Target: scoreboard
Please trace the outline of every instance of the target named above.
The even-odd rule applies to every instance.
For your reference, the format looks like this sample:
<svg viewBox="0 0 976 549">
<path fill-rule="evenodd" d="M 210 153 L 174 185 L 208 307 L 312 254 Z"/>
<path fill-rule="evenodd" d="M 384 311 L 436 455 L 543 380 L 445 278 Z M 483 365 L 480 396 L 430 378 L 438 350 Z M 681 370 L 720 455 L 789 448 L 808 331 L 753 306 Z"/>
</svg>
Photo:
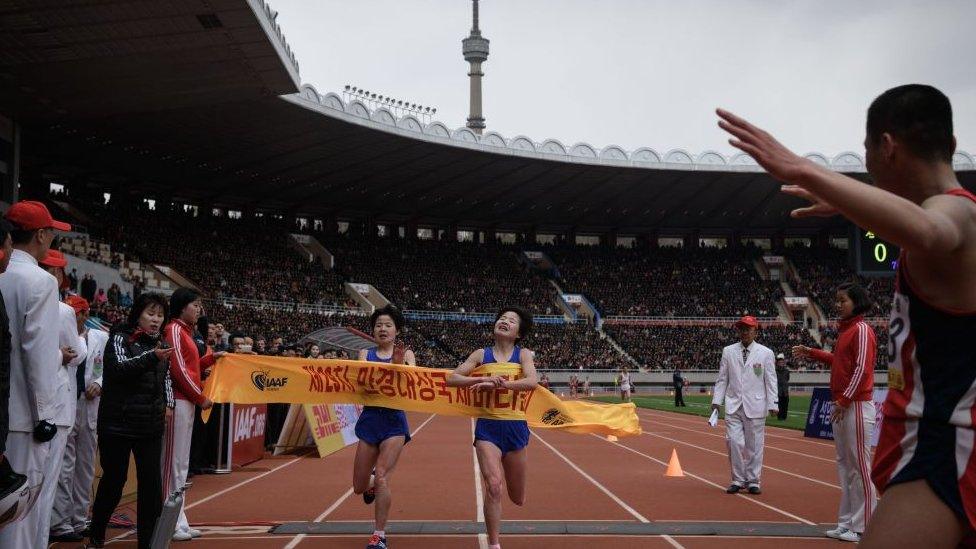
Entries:
<svg viewBox="0 0 976 549">
<path fill-rule="evenodd" d="M 874 233 L 858 227 L 854 227 L 855 236 L 853 240 L 854 266 L 859 274 L 870 276 L 891 276 L 895 274 L 900 253 L 899 247 L 878 237 Z"/>
</svg>

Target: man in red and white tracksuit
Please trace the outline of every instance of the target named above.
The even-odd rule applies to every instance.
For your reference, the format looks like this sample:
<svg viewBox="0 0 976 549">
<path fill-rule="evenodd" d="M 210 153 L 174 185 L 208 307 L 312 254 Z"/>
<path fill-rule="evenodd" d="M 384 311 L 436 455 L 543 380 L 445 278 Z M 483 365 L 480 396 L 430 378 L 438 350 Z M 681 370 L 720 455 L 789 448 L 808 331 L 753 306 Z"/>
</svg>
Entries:
<svg viewBox="0 0 976 549">
<path fill-rule="evenodd" d="M 797 356 L 808 357 L 830 366 L 832 405 L 831 419 L 836 447 L 838 472 L 842 491 L 837 528 L 826 533 L 828 537 L 844 541 L 859 542 L 876 504 L 876 493 L 870 474 L 871 455 L 870 438 L 875 422 L 875 409 L 872 396 L 874 383 L 873 376 L 877 346 L 874 330 L 864 322 L 863 314 L 852 314 L 849 308 L 848 315 L 839 321 L 837 339 L 833 353 L 801 346 L 793 348 Z M 838 294 L 856 294 L 863 289 L 838 290 Z"/>
<path fill-rule="evenodd" d="M 188 289 L 182 288 L 173 293 L 170 304 L 172 321 L 164 329 L 164 341 L 175 349 L 170 358 L 170 372 L 175 400 L 173 417 L 167 422 L 163 453 L 163 493 L 165 499 L 186 485 L 195 410 L 196 405 L 207 410 L 213 403 L 203 394 L 201 371 L 214 361 L 214 355 L 201 356 L 193 335 L 196 322 L 200 315 L 201 309 L 197 295 Z M 173 537 L 174 541 L 186 541 L 201 535 L 200 530 L 191 529 L 182 507 Z"/>
</svg>

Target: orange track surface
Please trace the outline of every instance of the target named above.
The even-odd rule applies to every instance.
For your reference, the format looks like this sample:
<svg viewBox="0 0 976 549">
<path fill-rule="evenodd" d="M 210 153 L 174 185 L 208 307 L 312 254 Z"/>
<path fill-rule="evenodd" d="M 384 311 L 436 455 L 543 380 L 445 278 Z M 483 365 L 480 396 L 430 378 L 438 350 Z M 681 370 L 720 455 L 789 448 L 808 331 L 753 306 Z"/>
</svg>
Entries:
<svg viewBox="0 0 976 549">
<path fill-rule="evenodd" d="M 639 410 L 644 435 L 611 442 L 596 436 L 536 430 L 529 446 L 529 475 L 526 504 L 521 508 L 506 502 L 503 512 L 505 520 L 586 521 L 772 522 L 833 525 L 840 496 L 832 443 L 804 438 L 800 432 L 767 427 L 762 496 L 726 495 L 724 489 L 730 481 L 723 426 L 710 428 L 699 418 L 658 411 Z M 204 538 L 193 541 L 188 547 L 364 548 L 367 535 L 298 535 L 268 534 L 268 523 L 315 521 L 362 521 L 368 531 L 373 511 L 350 491 L 354 446 L 322 459 L 314 455 L 270 457 L 229 475 L 197 476 L 189 493 L 187 511 L 190 521 L 206 533 Z M 406 447 L 391 480 L 393 498 L 392 521 L 476 521 L 478 510 L 471 419 L 408 413 L 411 427 L 418 432 Z M 828 539 L 718 536 L 502 535 L 505 549 L 549 547 L 596 549 L 615 547 L 796 547 L 841 546 Z M 484 538 L 475 535 L 388 535 L 391 548 L 480 548 Z M 663 474 L 672 449 L 677 449 L 686 477 L 670 479 Z M 133 537 L 121 529 L 109 532 L 123 538 L 110 542 L 111 547 L 136 547 Z M 125 511 L 135 517 L 130 504 Z"/>
</svg>

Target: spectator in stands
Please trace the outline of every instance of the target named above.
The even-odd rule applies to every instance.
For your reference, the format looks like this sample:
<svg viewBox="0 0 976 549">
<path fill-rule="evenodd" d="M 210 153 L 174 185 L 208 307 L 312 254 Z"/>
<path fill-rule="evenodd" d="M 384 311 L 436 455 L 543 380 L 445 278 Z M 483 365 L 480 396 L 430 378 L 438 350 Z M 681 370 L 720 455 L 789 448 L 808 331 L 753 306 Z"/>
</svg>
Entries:
<svg viewBox="0 0 976 549">
<path fill-rule="evenodd" d="M 95 297 L 97 289 L 97 283 L 91 274 L 86 273 L 81 283 L 81 295 L 90 303 L 95 304 Z"/>
<path fill-rule="evenodd" d="M 283 339 L 277 336 L 271 337 L 271 344 L 268 350 L 270 355 L 277 355 L 281 354 L 283 346 Z"/>
<path fill-rule="evenodd" d="M 266 340 L 264 336 L 258 336 L 254 343 L 254 351 L 259 355 L 268 355 Z"/>
<path fill-rule="evenodd" d="M 94 501 L 88 547 L 104 547 L 105 533 L 110 516 L 119 502 L 126 479 L 131 453 L 135 458 L 138 486 L 137 497 L 137 536 L 139 549 L 148 549 L 164 496 L 161 479 L 161 462 L 167 401 L 173 399 L 168 390 L 168 363 L 174 349 L 160 346 L 160 330 L 165 321 L 167 305 L 164 297 L 158 294 L 144 294 L 137 300 L 125 322 L 113 328 L 105 353 L 103 390 L 98 415 L 98 438 L 100 461 L 103 472 Z"/>
<path fill-rule="evenodd" d="M 216 323 L 216 342 L 214 346 L 215 352 L 227 351 L 230 350 L 229 335 L 225 328 L 223 323 Z"/>
<path fill-rule="evenodd" d="M 98 289 L 94 299 L 95 306 L 102 306 L 106 305 L 108 301 L 107 296 L 103 288 Z"/>
<path fill-rule="evenodd" d="M 317 359 L 321 358 L 320 353 L 320 347 L 316 344 L 312 343 L 308 348 L 306 354 L 306 358 Z"/>
<path fill-rule="evenodd" d="M 133 299 L 131 293 L 126 292 L 122 294 L 119 304 L 123 308 L 130 308 L 133 304 Z"/>
<path fill-rule="evenodd" d="M 121 290 L 116 283 L 112 283 L 107 293 L 107 299 L 110 304 L 117 307 L 120 303 L 121 294 Z"/>
<path fill-rule="evenodd" d="M 69 284 L 69 288 L 72 292 L 77 293 L 79 289 L 79 281 L 77 271 L 74 267 L 68 275 Z"/>
</svg>

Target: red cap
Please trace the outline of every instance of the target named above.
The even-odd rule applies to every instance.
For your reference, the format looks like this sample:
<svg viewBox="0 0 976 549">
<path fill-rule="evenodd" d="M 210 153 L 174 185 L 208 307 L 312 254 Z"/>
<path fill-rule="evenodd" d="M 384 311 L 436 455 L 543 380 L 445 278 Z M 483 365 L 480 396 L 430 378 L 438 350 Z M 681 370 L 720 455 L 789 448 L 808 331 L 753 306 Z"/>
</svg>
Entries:
<svg viewBox="0 0 976 549">
<path fill-rule="evenodd" d="M 26 230 L 34 230 L 46 228 L 52 228 L 63 231 L 71 231 L 71 225 L 66 223 L 54 220 L 51 215 L 47 207 L 41 202 L 24 200 L 17 202 L 10 207 L 5 214 L 5 218 L 19 228 Z"/>
<path fill-rule="evenodd" d="M 49 249 L 44 259 L 39 262 L 41 266 L 57 268 L 63 268 L 67 265 L 67 261 L 64 255 L 60 251 Z"/>
<path fill-rule="evenodd" d="M 73 308 L 77 312 L 89 311 L 89 304 L 87 300 L 80 296 L 74 295 L 70 295 L 65 299 L 65 303 Z"/>
<path fill-rule="evenodd" d="M 759 324 L 758 320 L 753 316 L 744 316 L 735 323 L 736 327 L 743 326 L 758 328 Z"/>
</svg>

